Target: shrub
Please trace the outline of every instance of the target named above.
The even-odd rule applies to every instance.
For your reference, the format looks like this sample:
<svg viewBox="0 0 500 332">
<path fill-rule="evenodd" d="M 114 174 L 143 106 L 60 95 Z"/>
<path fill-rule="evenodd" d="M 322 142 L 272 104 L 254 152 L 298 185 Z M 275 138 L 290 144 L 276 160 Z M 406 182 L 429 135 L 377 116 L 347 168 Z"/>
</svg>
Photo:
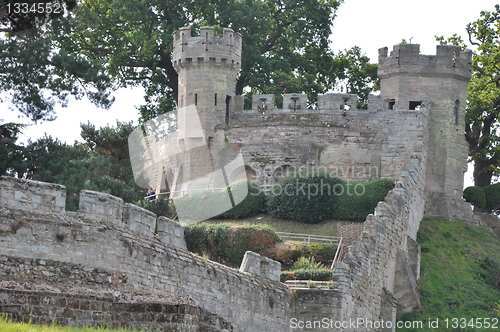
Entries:
<svg viewBox="0 0 500 332">
<path fill-rule="evenodd" d="M 142 199 L 133 204 L 146 209 L 154 213 L 158 216 L 163 216 L 171 218 L 175 215 L 175 209 L 173 205 L 169 203 L 167 199 L 161 197 L 153 200 Z"/>
<path fill-rule="evenodd" d="M 312 244 L 307 246 L 307 250 L 315 259 L 317 261 L 324 262 L 322 263 L 332 262 L 336 253 L 337 249 L 337 245 L 329 244 Z"/>
<path fill-rule="evenodd" d="M 331 270 L 323 268 L 319 269 L 304 269 L 292 271 L 294 272 L 294 279 L 297 280 L 306 280 L 323 281 L 327 281 L 332 280 L 333 273 L 332 270 Z"/>
<path fill-rule="evenodd" d="M 236 193 L 242 191 L 247 187 L 248 193 L 244 199 L 238 204 L 229 210 L 223 213 L 218 217 L 224 218 L 228 218 L 237 219 L 246 217 L 250 215 L 256 214 L 260 212 L 264 209 L 265 203 L 265 194 L 258 185 L 253 182 L 244 180 L 234 182 L 228 186 L 231 194 Z"/>
<path fill-rule="evenodd" d="M 365 221 L 367 215 L 373 212 L 379 201 L 383 200 L 387 194 L 394 186 L 394 182 L 389 179 L 379 179 L 367 182 L 342 181 L 323 172 L 302 172 L 284 178 L 276 185 L 268 196 L 268 213 L 274 216 L 306 223 L 317 223 L 324 219 L 353 220 Z"/>
<path fill-rule="evenodd" d="M 249 181 L 236 181 L 222 190 L 213 192 L 207 192 L 192 194 L 175 200 L 176 207 L 180 213 L 182 210 L 182 217 L 186 219 L 197 220 L 205 220 L 211 218 L 232 218 L 236 219 L 245 217 L 260 212 L 265 204 L 265 195 L 257 184 Z M 227 198 L 230 197 L 238 197 L 242 195 L 246 195 L 244 199 L 235 206 L 232 206 L 232 201 Z M 218 215 L 217 211 L 225 211 Z"/>
<path fill-rule="evenodd" d="M 300 222 L 309 223 L 317 223 L 325 219 L 330 218 L 337 206 L 337 198 L 335 194 L 335 190 L 336 186 L 342 185 L 343 181 L 335 177 L 333 177 L 323 172 L 300 172 L 286 177 L 282 179 L 273 187 L 271 192 L 268 196 L 267 205 L 267 209 L 268 213 L 274 216 L 287 219 L 292 219 Z"/>
<path fill-rule="evenodd" d="M 191 225 L 184 228 L 186 242 L 188 250 L 201 255 L 208 255 L 209 259 L 214 260 L 232 266 L 239 266 L 246 251 L 253 251 L 258 252 L 261 250 L 269 248 L 279 241 L 278 237 L 271 229 L 257 226 L 238 226 L 227 224 L 215 224 L 200 223 Z"/>
<path fill-rule="evenodd" d="M 468 202 L 475 206 L 480 208 L 484 208 L 486 205 L 486 197 L 484 188 L 477 186 L 471 186 L 466 188 L 463 192 L 463 198 Z"/>
<path fill-rule="evenodd" d="M 485 279 L 485 281 L 489 284 L 496 289 L 500 290 L 500 262 L 492 257 L 486 257 L 479 262 L 479 266 L 485 271 L 479 274 Z"/>
<path fill-rule="evenodd" d="M 323 264 L 319 262 L 316 262 L 314 257 L 299 257 L 295 262 L 293 265 L 293 270 L 317 269 L 323 269 L 325 268 Z"/>
<path fill-rule="evenodd" d="M 383 201 L 389 191 L 394 188 L 394 182 L 389 179 L 376 179 L 376 180 L 365 182 L 349 182 L 345 185 L 345 189 L 342 195 L 339 196 L 338 209 L 332 217 L 339 220 L 351 220 L 364 221 L 369 214 L 373 213 L 379 201 Z"/>
<path fill-rule="evenodd" d="M 500 183 L 496 183 L 491 185 L 490 185 L 483 188 L 484 190 L 485 195 L 486 199 L 485 210 L 491 213 L 499 213 L 500 211 Z"/>
</svg>

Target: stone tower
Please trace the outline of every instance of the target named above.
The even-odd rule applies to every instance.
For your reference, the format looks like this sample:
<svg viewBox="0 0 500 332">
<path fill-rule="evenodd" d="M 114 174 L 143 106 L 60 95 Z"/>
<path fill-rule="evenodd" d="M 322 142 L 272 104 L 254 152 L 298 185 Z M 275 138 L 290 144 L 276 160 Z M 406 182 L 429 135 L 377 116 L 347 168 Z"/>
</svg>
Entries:
<svg viewBox="0 0 500 332">
<path fill-rule="evenodd" d="M 379 49 L 379 63 L 378 74 L 381 81 L 381 98 L 384 108 L 399 110 L 417 110 L 424 99 L 431 101 L 429 120 L 429 133 L 426 178 L 426 202 L 425 215 L 430 216 L 440 216 L 450 218 L 461 214 L 463 183 L 464 173 L 467 169 L 467 159 L 468 149 L 464 134 L 467 84 L 470 78 L 472 52 L 468 50 L 462 51 L 459 47 L 446 45 L 438 45 L 436 55 L 420 55 L 418 44 L 400 44 L 395 46 L 389 56 L 387 48 Z"/>
<path fill-rule="evenodd" d="M 211 185 L 210 176 L 217 167 L 218 160 L 214 160 L 223 139 L 223 134 L 216 137 L 214 127 L 218 124 L 228 123 L 230 115 L 233 109 L 237 73 L 241 67 L 241 58 L 242 40 L 241 35 L 228 28 L 224 28 L 222 35 L 214 36 L 214 27 L 200 27 L 200 36 L 191 36 L 191 30 L 188 26 L 173 33 L 173 64 L 178 74 L 178 128 L 177 137 L 179 149 L 182 153 L 180 176 L 176 182 L 184 183 L 183 187 L 177 187 L 177 190 L 188 190 L 195 181 L 195 187 L 206 187 Z"/>
<path fill-rule="evenodd" d="M 216 124 L 227 122 L 234 102 L 236 76 L 241 66 L 241 56 L 242 42 L 241 35 L 228 28 L 224 28 L 222 36 L 214 36 L 214 27 L 201 27 L 199 36 L 191 36 L 191 31 L 189 27 L 184 27 L 174 33 L 173 65 L 178 73 L 178 100 L 179 112 L 189 106 L 195 106 L 201 123 L 205 137 L 213 137 L 213 129 Z M 179 133 L 185 136 L 179 140 L 191 138 L 188 127 L 192 124 L 188 118 L 184 118 L 179 113 Z"/>
</svg>

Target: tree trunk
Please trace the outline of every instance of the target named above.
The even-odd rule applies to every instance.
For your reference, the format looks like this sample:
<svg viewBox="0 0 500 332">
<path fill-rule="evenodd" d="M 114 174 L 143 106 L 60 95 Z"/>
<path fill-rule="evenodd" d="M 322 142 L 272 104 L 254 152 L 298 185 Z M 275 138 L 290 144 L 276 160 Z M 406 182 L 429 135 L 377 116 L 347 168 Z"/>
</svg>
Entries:
<svg viewBox="0 0 500 332">
<path fill-rule="evenodd" d="M 475 160 L 474 163 L 474 170 L 473 174 L 474 178 L 474 182 L 475 186 L 483 187 L 487 186 L 491 184 L 491 180 L 493 175 L 493 171 L 488 171 L 484 170 L 489 166 L 490 166 L 490 161 L 488 160 Z"/>
</svg>

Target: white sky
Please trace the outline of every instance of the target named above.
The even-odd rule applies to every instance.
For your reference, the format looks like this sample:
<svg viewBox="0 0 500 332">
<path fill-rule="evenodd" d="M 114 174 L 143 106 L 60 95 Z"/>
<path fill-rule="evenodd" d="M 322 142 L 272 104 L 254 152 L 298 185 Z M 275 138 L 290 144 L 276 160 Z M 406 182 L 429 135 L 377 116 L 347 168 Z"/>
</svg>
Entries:
<svg viewBox="0 0 500 332">
<path fill-rule="evenodd" d="M 436 41 L 434 35 L 449 37 L 456 32 L 466 40 L 465 25 L 479 18 L 480 11 L 485 10 L 493 11 L 497 1 L 489 0 L 479 0 L 463 2 L 455 0 L 425 0 L 415 1 L 393 0 L 345 0 L 337 12 L 337 17 L 334 21 L 334 25 L 331 45 L 333 50 L 344 50 L 356 45 L 360 46 L 363 52 L 371 58 L 372 62 L 376 62 L 379 48 L 387 46 L 391 50 L 393 45 L 399 43 L 402 39 L 420 44 L 421 54 L 435 54 Z M 110 110 L 98 109 L 86 101 L 71 101 L 67 108 L 57 107 L 57 120 L 36 125 L 25 128 L 21 141 L 26 142 L 28 138 L 34 140 L 47 134 L 72 144 L 73 140 L 80 140 L 80 123 L 92 122 L 97 128 L 108 124 L 115 125 L 117 119 L 123 122 L 127 122 L 132 120 L 136 123 L 139 116 L 136 107 L 140 105 L 143 101 L 141 89 L 123 89 L 115 93 L 116 101 Z M 7 104 L 0 104 L 0 119 L 25 123 L 30 123 L 26 120 L 19 119 L 17 114 L 8 110 Z"/>
</svg>

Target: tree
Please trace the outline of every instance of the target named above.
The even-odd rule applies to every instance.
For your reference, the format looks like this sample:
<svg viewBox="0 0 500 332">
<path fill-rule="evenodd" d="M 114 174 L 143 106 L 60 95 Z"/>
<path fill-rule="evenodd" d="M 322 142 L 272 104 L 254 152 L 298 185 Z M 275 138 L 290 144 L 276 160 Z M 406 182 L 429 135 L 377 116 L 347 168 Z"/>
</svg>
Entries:
<svg viewBox="0 0 500 332">
<path fill-rule="evenodd" d="M 0 175 L 4 175 L 15 176 L 18 170 L 22 170 L 22 153 L 23 147 L 15 143 L 24 125 L 10 122 L 12 123 L 8 123 L 0 124 Z"/>
<path fill-rule="evenodd" d="M 25 14 L 22 7 L 14 6 L 20 4 L 35 5 L 33 0 L 25 2 L 6 0 L 0 0 L 0 30 L 3 34 L 0 39 L 0 91 L 7 95 L 12 109 L 19 111 L 33 121 L 54 119 L 53 109 L 56 102 L 66 106 L 69 94 L 79 99 L 85 96 L 97 106 L 106 108 L 110 106 L 113 100 L 110 96 L 110 92 L 113 87 L 111 79 L 106 75 L 103 63 L 89 58 L 66 46 L 63 41 L 71 22 L 69 18 L 69 10 L 76 5 L 76 0 L 50 1 L 36 1 L 36 5 L 42 5 L 41 9 L 36 9 L 34 13 L 30 11 Z M 50 2 L 50 6 L 57 4 L 63 7 L 58 11 L 52 10 L 50 14 L 45 11 Z"/>
<path fill-rule="evenodd" d="M 99 129 L 90 124 L 82 125 L 82 133 L 85 143 L 76 142 L 71 146 L 49 136 L 44 137 L 34 142 L 29 142 L 22 151 L 15 170 L 18 176 L 39 181 L 62 184 L 67 187 L 67 210 L 74 210 L 78 209 L 79 193 L 82 189 L 93 190 L 108 193 L 115 196 L 123 198 L 125 202 L 135 202 L 144 197 L 142 190 L 135 183 L 129 158 L 127 144 L 128 136 L 134 128 L 131 123 L 117 123 L 116 127 L 107 126 Z M 2 150 L 0 145 L 0 155 Z M 14 167 L 10 165 L 10 170 Z"/>
<path fill-rule="evenodd" d="M 139 108 L 144 122 L 174 108 L 177 95 L 177 74 L 172 65 L 171 53 L 173 48 L 172 33 L 182 27 L 189 25 L 193 27 L 193 34 L 202 25 L 216 26 L 216 33 L 221 32 L 221 27 L 229 27 L 242 34 L 243 40 L 242 68 L 237 80 L 236 93 L 261 93 L 306 92 L 313 101 L 316 95 L 334 87 L 337 68 L 343 73 L 344 69 L 336 65 L 336 60 L 328 45 L 333 19 L 341 0 L 245 0 L 175 1 L 153 0 L 147 1 L 125 0 L 116 1 L 98 0 L 87 0 L 77 7 L 75 13 L 77 25 L 68 37 L 75 48 L 81 50 L 86 56 L 104 61 L 108 64 L 108 72 L 123 85 L 142 85 L 146 92 L 146 104 Z"/>
<path fill-rule="evenodd" d="M 500 103 L 500 9 L 497 4 L 494 11 L 482 11 L 477 21 L 467 24 L 466 28 L 470 45 L 476 48 L 473 56 L 472 67 L 472 76 L 468 88 L 466 116 L 465 136 L 469 146 L 469 160 L 474 162 L 474 178 L 475 186 L 484 187 L 491 183 L 493 176 L 500 176 L 500 140 L 499 135 Z M 443 43 L 451 43 L 466 48 L 466 44 L 459 36 L 455 35 L 446 40 L 442 37 L 436 38 Z"/>
</svg>

